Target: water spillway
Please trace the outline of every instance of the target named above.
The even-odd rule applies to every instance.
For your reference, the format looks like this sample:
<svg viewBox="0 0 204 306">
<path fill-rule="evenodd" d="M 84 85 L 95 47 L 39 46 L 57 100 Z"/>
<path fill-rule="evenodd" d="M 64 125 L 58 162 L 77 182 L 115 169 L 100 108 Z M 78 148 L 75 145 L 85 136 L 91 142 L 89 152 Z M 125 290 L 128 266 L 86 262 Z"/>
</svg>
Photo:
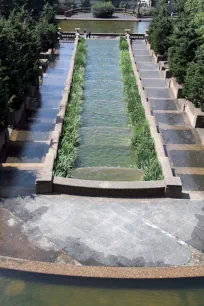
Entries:
<svg viewBox="0 0 204 306">
<path fill-rule="evenodd" d="M 76 163 L 77 170 L 73 171 L 73 177 L 80 178 L 85 178 L 86 176 L 90 179 L 117 180 L 116 177 L 121 175 L 125 176 L 125 180 L 136 180 L 141 179 L 141 171 L 135 170 L 135 176 L 131 170 L 130 176 L 124 173 L 124 168 L 136 168 L 135 162 L 134 151 L 131 145 L 131 131 L 128 125 L 128 118 L 127 107 L 123 93 L 123 85 L 122 76 L 120 70 L 120 62 L 119 40 L 113 40 L 102 39 L 98 40 L 87 40 L 87 61 L 85 73 L 84 96 L 84 101 L 83 110 L 81 118 L 81 123 L 80 136 L 81 140 L 78 152 L 78 157 Z M 112 174 L 115 170 L 116 174 L 110 176 L 110 171 L 104 173 L 104 167 L 112 167 Z M 122 172 L 117 168 L 123 168 Z M 82 167 L 86 174 L 84 176 Z"/>
</svg>

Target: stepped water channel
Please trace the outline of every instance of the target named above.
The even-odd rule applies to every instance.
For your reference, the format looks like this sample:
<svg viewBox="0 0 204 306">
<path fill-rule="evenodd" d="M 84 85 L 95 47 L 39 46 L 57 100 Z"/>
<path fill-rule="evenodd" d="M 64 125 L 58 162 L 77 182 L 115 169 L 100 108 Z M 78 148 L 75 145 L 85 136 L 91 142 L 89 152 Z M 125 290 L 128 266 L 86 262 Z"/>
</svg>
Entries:
<svg viewBox="0 0 204 306">
<path fill-rule="evenodd" d="M 77 168 L 73 173 L 73 177 L 84 179 L 107 180 L 142 180 L 142 171 L 135 169 L 126 169 L 129 168 L 136 168 L 135 161 L 134 151 L 131 145 L 131 131 L 128 125 L 128 118 L 127 107 L 123 93 L 123 83 L 120 68 L 120 62 L 119 40 L 99 39 L 101 40 L 87 40 L 87 61 L 85 73 L 84 98 L 83 113 L 82 112 L 80 135 L 81 141 L 78 153 L 78 158 L 76 164 Z"/>
</svg>

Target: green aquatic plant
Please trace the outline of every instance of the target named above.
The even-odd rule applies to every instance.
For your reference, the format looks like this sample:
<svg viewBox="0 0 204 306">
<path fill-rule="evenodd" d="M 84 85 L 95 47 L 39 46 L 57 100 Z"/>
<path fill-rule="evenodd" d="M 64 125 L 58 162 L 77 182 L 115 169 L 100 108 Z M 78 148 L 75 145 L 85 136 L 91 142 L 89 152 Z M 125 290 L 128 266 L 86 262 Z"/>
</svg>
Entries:
<svg viewBox="0 0 204 306">
<path fill-rule="evenodd" d="M 78 44 L 75 59 L 74 71 L 72 81 L 71 89 L 68 102 L 64 119 L 63 124 L 59 147 L 54 169 L 54 174 L 58 176 L 65 177 L 70 177 L 70 171 L 74 168 L 77 156 L 79 142 L 80 140 L 79 131 L 83 100 L 83 95 L 84 79 L 86 60 L 86 47 L 85 40 L 81 39 Z"/>
<path fill-rule="evenodd" d="M 136 164 L 138 168 L 144 170 L 144 180 L 159 180 L 163 178 L 161 168 L 157 158 L 154 142 L 151 136 L 148 122 L 147 122 L 142 104 L 135 77 L 133 72 L 132 65 L 128 49 L 128 43 L 127 46 L 124 42 L 125 38 L 121 37 L 120 42 L 120 65 L 123 77 L 124 87 L 124 93 L 127 103 L 129 118 L 129 123 L 132 128 L 132 144 L 135 149 L 136 153 Z"/>
</svg>

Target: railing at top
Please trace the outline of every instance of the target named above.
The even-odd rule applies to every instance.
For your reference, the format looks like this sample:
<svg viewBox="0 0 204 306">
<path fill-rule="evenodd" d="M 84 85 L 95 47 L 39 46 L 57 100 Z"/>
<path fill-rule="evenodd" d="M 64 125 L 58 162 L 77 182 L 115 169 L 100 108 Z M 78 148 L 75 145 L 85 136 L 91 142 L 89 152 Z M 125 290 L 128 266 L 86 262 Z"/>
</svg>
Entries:
<svg viewBox="0 0 204 306">
<path fill-rule="evenodd" d="M 130 34 L 130 40 L 134 40 L 143 39 L 145 38 L 145 34 Z"/>
<path fill-rule="evenodd" d="M 74 32 L 62 32 L 60 36 L 60 40 L 63 40 L 65 42 L 72 42 L 74 41 L 76 36 Z"/>
<path fill-rule="evenodd" d="M 62 32 L 61 35 L 60 39 L 67 42 L 72 41 L 74 40 L 76 35 L 75 32 Z M 126 34 L 114 33 L 91 33 L 91 36 L 94 37 L 116 37 L 121 35 L 125 35 Z M 143 39 L 145 38 L 145 34 L 130 34 L 130 40 L 134 40 Z M 81 38 L 83 35 L 84 34 L 81 34 Z"/>
</svg>

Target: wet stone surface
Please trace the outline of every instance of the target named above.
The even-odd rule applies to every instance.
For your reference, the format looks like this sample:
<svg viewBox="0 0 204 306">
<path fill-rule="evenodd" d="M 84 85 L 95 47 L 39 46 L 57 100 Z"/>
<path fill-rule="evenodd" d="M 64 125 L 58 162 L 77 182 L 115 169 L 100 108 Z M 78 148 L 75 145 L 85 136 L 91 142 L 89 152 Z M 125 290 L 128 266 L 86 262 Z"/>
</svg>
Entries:
<svg viewBox="0 0 204 306">
<path fill-rule="evenodd" d="M 128 266 L 162 266 L 183 265 L 192 263 L 192 258 L 195 254 L 201 264 L 203 262 L 204 238 L 203 232 L 204 228 L 203 220 L 204 216 L 204 203 L 200 201 L 159 199 L 147 200 L 91 198 L 83 197 L 53 195 L 51 196 L 40 196 L 1 200 L 2 205 L 7 213 L 6 215 L 0 210 L 1 225 L 1 236 L 4 237 L 9 232 L 10 241 L 14 240 L 14 248 L 12 253 L 12 247 L 8 248 L 6 244 L 1 243 L 1 252 L 5 255 L 16 256 L 15 239 L 16 235 L 12 236 L 12 232 L 23 238 L 24 244 L 18 244 L 21 246 L 20 255 L 27 259 L 44 260 L 54 261 L 61 252 L 70 256 L 83 265 Z M 28 248 L 28 243 L 36 249 L 31 254 Z"/>
<path fill-rule="evenodd" d="M 40 143 L 34 142 L 36 143 L 30 143 L 28 142 L 24 144 L 25 143 L 16 143 L 16 145 L 15 142 L 13 144 L 9 146 L 9 149 L 7 154 L 6 163 L 39 163 L 44 161 L 45 156 L 48 151 L 49 147 L 49 145 L 45 143 Z"/>
<path fill-rule="evenodd" d="M 134 54 L 134 55 L 136 62 L 140 63 L 141 62 L 148 63 L 152 63 L 152 57 L 150 56 L 143 56 Z"/>
<path fill-rule="evenodd" d="M 183 187 L 184 190 L 191 191 L 204 191 L 204 175 L 200 175 L 186 174 L 178 174 L 181 179 Z M 204 253 L 204 249 L 203 247 L 203 251 Z"/>
<path fill-rule="evenodd" d="M 165 144 L 195 144 L 196 142 L 194 138 L 193 134 L 191 130 L 172 130 L 160 129 L 160 132 L 162 136 L 163 142 Z"/>
<path fill-rule="evenodd" d="M 160 78 L 159 72 L 157 71 L 153 71 L 149 70 L 151 71 L 140 71 L 140 77 L 143 79 L 154 78 L 158 79 L 156 78 Z"/>
<path fill-rule="evenodd" d="M 183 114 L 169 113 L 158 113 L 154 112 L 154 114 L 156 121 L 157 127 L 161 123 L 169 125 L 174 125 L 172 126 L 180 125 L 184 125 L 184 119 L 182 115 Z"/>
<path fill-rule="evenodd" d="M 177 110 L 176 104 L 174 100 L 157 99 L 149 99 L 149 102 L 151 105 L 152 110 Z"/>
<path fill-rule="evenodd" d="M 147 94 L 147 97 L 150 98 L 164 98 L 162 99 L 168 98 L 166 99 L 171 98 L 170 94 L 168 89 L 164 88 L 165 89 L 161 88 L 146 88 L 145 90 Z"/>
<path fill-rule="evenodd" d="M 162 87 L 162 88 L 166 87 L 167 88 L 168 86 L 166 80 L 158 79 L 146 79 L 142 81 L 142 83 L 143 87 L 147 88 L 148 87 L 153 87 L 157 88 Z"/>
<path fill-rule="evenodd" d="M 204 166 L 204 151 L 200 151 L 180 150 L 172 150 L 168 152 L 171 162 L 172 160 L 173 167 L 192 167 L 203 168 Z"/>
<path fill-rule="evenodd" d="M 158 65 L 153 63 L 154 62 L 150 63 L 139 63 L 138 61 L 137 66 L 140 70 L 155 71 L 157 71 L 158 67 Z"/>
</svg>

